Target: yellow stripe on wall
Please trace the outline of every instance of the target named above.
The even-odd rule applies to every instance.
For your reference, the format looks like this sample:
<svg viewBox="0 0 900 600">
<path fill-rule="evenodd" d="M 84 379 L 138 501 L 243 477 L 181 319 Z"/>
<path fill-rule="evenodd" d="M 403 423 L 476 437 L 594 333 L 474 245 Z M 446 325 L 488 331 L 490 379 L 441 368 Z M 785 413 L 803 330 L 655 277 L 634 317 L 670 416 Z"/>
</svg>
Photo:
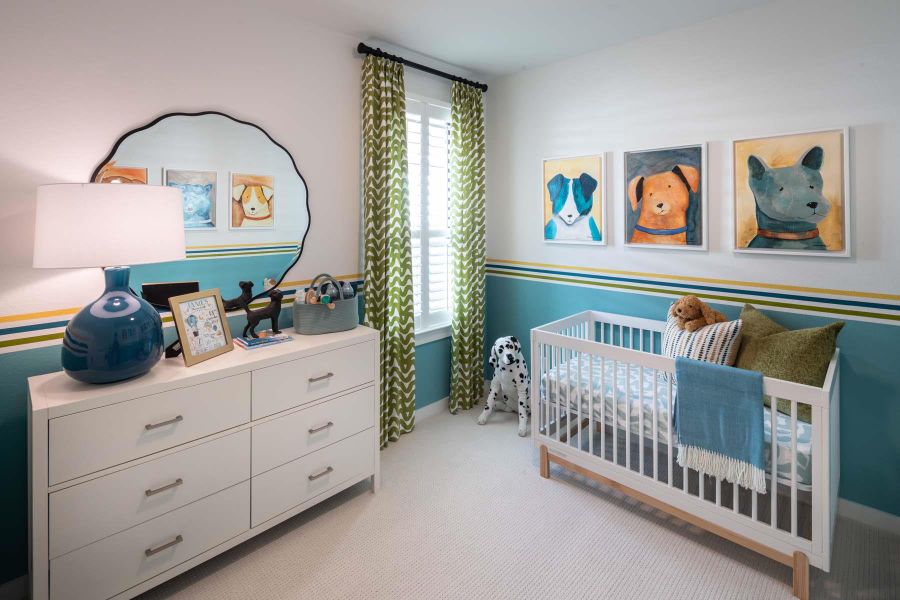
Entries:
<svg viewBox="0 0 900 600">
<path fill-rule="evenodd" d="M 900 295 L 874 292 L 856 291 L 819 288 L 757 282 L 749 282 L 734 280 L 638 272 L 621 270 L 561 265 L 546 263 L 519 261 L 488 258 L 487 262 L 492 263 L 545 268 L 574 271 L 590 272 L 603 274 L 632 276 L 663 279 L 685 282 L 695 282 L 721 284 L 736 286 L 811 293 L 829 295 L 839 295 L 843 296 L 900 301 Z"/>
</svg>

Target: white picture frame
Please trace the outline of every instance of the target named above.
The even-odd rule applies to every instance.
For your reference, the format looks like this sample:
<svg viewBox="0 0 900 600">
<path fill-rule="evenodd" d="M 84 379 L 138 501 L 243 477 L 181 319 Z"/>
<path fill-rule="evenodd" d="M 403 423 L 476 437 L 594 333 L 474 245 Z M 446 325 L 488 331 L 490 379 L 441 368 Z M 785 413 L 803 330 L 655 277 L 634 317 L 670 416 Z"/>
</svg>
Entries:
<svg viewBox="0 0 900 600">
<path fill-rule="evenodd" d="M 704 252 L 709 250 L 709 214 L 708 191 L 708 146 L 707 141 L 693 143 L 628 150 L 622 151 L 623 194 L 623 239 L 625 248 L 699 251 Z M 629 169 L 628 160 L 629 154 L 634 154 L 686 150 L 684 149 L 700 148 L 700 217 L 701 239 L 699 244 L 667 244 L 630 242 L 629 217 L 632 211 L 630 206 L 629 193 Z"/>
<path fill-rule="evenodd" d="M 730 153 L 727 170 L 730 183 L 730 200 L 731 246 L 734 253 L 765 255 L 813 256 L 823 258 L 848 258 L 852 256 L 852 231 L 851 227 L 853 207 L 851 194 L 850 163 L 850 126 L 744 136 L 739 138 L 734 138 L 729 142 Z M 771 139 L 820 135 L 840 132 L 841 136 L 841 147 L 840 154 L 842 161 L 840 172 L 842 181 L 838 187 L 842 192 L 841 205 L 843 221 L 841 227 L 843 242 L 843 250 L 815 250 L 768 248 L 752 248 L 741 246 L 738 241 L 740 227 L 738 205 L 737 161 L 739 157 L 736 148 L 738 144 Z"/>
<path fill-rule="evenodd" d="M 580 154 L 565 156 L 554 156 L 541 158 L 541 238 L 545 244 L 568 245 L 606 246 L 608 242 L 608 211 L 607 207 L 608 199 L 607 152 L 601 152 L 594 154 Z M 599 241 L 591 239 L 571 239 L 547 238 L 547 228 L 548 222 L 546 205 L 548 201 L 547 179 L 546 175 L 547 163 L 566 161 L 583 161 L 596 159 L 599 161 L 598 170 L 600 180 L 594 192 L 601 205 L 595 214 L 600 217 L 601 222 L 598 228 L 601 237 Z"/>
</svg>

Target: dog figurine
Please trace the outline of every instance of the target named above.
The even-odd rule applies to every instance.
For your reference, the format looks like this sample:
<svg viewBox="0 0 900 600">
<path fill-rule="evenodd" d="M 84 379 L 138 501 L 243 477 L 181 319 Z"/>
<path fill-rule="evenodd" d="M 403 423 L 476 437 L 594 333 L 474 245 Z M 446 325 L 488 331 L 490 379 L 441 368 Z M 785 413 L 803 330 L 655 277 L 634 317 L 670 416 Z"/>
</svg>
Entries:
<svg viewBox="0 0 900 600">
<path fill-rule="evenodd" d="M 808 250 L 828 250 L 819 234 L 818 225 L 830 211 L 830 203 L 822 193 L 823 179 L 820 170 L 824 160 L 824 151 L 820 146 L 813 146 L 794 165 L 777 168 L 770 167 L 761 159 L 753 155 L 748 158 L 749 175 L 748 182 L 756 203 L 757 234 L 746 247 L 753 248 Z"/>
<path fill-rule="evenodd" d="M 252 281 L 240 281 L 239 286 L 242 291 L 239 296 L 223 301 L 223 306 L 226 311 L 235 310 L 242 308 L 248 305 L 252 298 L 252 289 L 254 285 Z"/>
<path fill-rule="evenodd" d="M 693 332 L 705 326 L 727 321 L 727 317 L 722 313 L 713 309 L 694 295 L 688 295 L 681 298 L 672 305 L 671 309 L 672 315 L 676 318 L 678 327 L 689 332 Z"/>
<path fill-rule="evenodd" d="M 255 310 L 251 310 L 248 305 L 243 306 L 247 317 L 247 323 L 244 327 L 242 337 L 247 337 L 249 332 L 250 336 L 254 338 L 258 338 L 255 329 L 263 319 L 271 319 L 272 329 L 272 334 L 277 334 L 281 333 L 278 327 L 278 322 L 283 296 L 283 292 L 277 289 L 269 291 L 270 303 L 265 307 Z"/>
<path fill-rule="evenodd" d="M 636 176 L 629 182 L 628 194 L 632 210 L 636 213 L 640 205 L 640 213 L 629 242 L 645 244 L 687 245 L 687 214 L 692 193 L 696 193 L 699 189 L 700 175 L 696 168 L 685 165 L 676 165 L 671 170 L 647 176 Z"/>
<path fill-rule="evenodd" d="M 494 372 L 485 406 L 477 421 L 479 425 L 484 425 L 495 407 L 508 412 L 518 411 L 518 436 L 527 435 L 527 423 L 530 416 L 530 380 L 525 359 L 521 349 L 521 344 L 515 336 L 499 337 L 492 346 L 489 362 L 494 367 Z M 502 398 L 498 405 L 497 398 L 499 394 Z"/>
<path fill-rule="evenodd" d="M 232 227 L 270 227 L 274 224 L 273 215 L 274 190 L 270 187 L 263 185 L 252 185 L 240 184 L 233 187 L 232 192 Z"/>
<path fill-rule="evenodd" d="M 586 240 L 601 241 L 601 233 L 591 213 L 593 202 L 592 196 L 598 185 L 598 181 L 586 173 L 582 173 L 579 178 L 570 180 L 560 173 L 554 176 L 547 185 L 552 205 L 552 216 L 545 227 L 545 240 Z"/>
</svg>

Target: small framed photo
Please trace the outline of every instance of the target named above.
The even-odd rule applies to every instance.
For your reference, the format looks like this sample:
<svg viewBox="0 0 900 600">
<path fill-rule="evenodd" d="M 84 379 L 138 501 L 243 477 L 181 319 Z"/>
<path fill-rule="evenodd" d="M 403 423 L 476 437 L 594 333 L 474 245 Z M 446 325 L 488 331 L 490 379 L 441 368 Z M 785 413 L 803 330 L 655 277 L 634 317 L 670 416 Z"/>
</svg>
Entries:
<svg viewBox="0 0 900 600">
<path fill-rule="evenodd" d="M 169 303 L 182 348 L 185 365 L 189 367 L 203 361 L 233 350 L 232 339 L 219 289 L 211 289 L 194 293 L 170 297 Z"/>
<path fill-rule="evenodd" d="M 850 257 L 850 240 L 849 131 L 846 127 L 834 129 L 739 139 L 732 142 L 733 236 L 733 247 L 736 252 L 837 257 Z"/>
<path fill-rule="evenodd" d="M 542 164 L 543 174 L 543 217 L 542 221 L 544 241 L 548 243 L 606 245 L 606 172 L 604 154 L 587 156 L 544 159 Z"/>
<path fill-rule="evenodd" d="M 216 189 L 216 171 L 201 171 L 165 169 L 165 186 L 178 188 L 182 192 L 184 229 L 189 230 L 212 230 L 216 229 L 217 208 L 216 203 L 217 194 Z"/>
<path fill-rule="evenodd" d="M 239 173 L 231 173 L 231 198 L 230 229 L 246 230 L 275 229 L 275 188 L 274 177 L 266 175 Z"/>
<path fill-rule="evenodd" d="M 627 247 L 703 250 L 707 249 L 706 143 L 624 152 L 625 242 Z"/>
</svg>

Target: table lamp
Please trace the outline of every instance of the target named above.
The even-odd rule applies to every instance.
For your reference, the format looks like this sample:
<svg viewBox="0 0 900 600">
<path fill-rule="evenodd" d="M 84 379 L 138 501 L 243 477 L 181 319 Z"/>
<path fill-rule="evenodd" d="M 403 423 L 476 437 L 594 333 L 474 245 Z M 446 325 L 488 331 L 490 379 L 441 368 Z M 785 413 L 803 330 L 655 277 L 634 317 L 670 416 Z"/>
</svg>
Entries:
<svg viewBox="0 0 900 600">
<path fill-rule="evenodd" d="M 182 211 L 182 196 L 178 188 L 133 184 L 67 184 L 39 186 L 37 196 L 33 267 L 38 268 L 65 268 L 104 267 L 106 289 L 103 294 L 76 314 L 67 325 L 62 344 L 62 366 L 71 378 L 88 383 L 107 383 L 142 375 L 151 369 L 160 358 L 163 347 L 162 322 L 157 310 L 132 292 L 129 283 L 130 265 L 185 259 L 185 242 Z"/>
</svg>

